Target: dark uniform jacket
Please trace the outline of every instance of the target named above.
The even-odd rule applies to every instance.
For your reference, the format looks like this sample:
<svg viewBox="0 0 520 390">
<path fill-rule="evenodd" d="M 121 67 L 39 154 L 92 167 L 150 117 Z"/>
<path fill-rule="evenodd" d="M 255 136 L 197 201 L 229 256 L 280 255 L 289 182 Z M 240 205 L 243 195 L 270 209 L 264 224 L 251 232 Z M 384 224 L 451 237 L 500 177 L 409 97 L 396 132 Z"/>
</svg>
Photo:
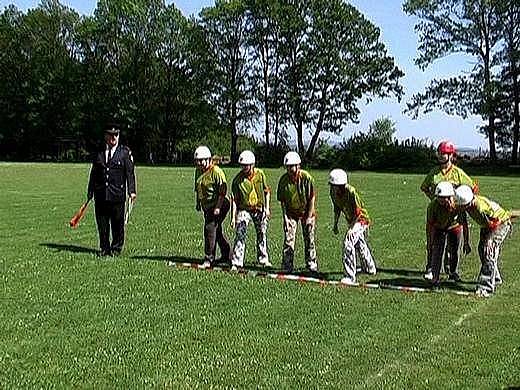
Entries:
<svg viewBox="0 0 520 390">
<path fill-rule="evenodd" d="M 95 201 L 124 202 L 126 199 L 126 193 L 128 185 L 128 194 L 136 193 L 134 165 L 129 148 L 125 146 L 118 145 L 108 164 L 106 162 L 106 144 L 104 149 L 97 152 L 94 156 L 88 186 L 88 198 L 94 197 Z"/>
</svg>

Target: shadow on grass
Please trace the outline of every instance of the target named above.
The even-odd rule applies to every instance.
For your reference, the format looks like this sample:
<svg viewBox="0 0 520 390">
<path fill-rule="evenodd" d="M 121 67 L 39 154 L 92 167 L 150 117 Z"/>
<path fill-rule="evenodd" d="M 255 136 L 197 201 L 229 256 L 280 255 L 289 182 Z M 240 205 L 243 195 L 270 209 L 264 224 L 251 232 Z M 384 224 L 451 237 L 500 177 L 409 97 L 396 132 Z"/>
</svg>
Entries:
<svg viewBox="0 0 520 390">
<path fill-rule="evenodd" d="M 69 244 L 46 243 L 41 243 L 40 246 L 43 246 L 52 249 L 56 252 L 60 252 L 64 251 L 76 253 L 83 253 L 98 254 L 98 250 L 96 249 L 85 247 Z"/>
<path fill-rule="evenodd" d="M 403 269 L 383 268 L 377 268 L 377 271 L 381 273 L 385 273 L 398 275 L 405 276 L 422 276 L 424 272 L 424 271 L 415 270 L 407 269 Z"/>
<path fill-rule="evenodd" d="M 135 255 L 130 257 L 133 259 L 149 261 L 157 261 L 175 263 L 174 265 L 182 266 L 182 265 L 187 263 L 196 265 L 200 265 L 203 263 L 203 259 L 183 256 L 145 255 Z M 281 268 L 273 267 L 267 267 L 257 264 L 246 264 L 241 270 L 240 272 L 254 272 L 266 274 L 275 273 L 286 274 Z M 313 277 L 327 280 L 329 276 L 342 275 L 342 272 L 312 272 L 305 269 L 296 269 L 290 274 L 296 276 Z M 213 266 L 221 268 L 228 271 L 231 267 L 230 263 L 218 260 Z"/>
<path fill-rule="evenodd" d="M 367 283 L 377 283 L 381 285 L 395 286 L 406 287 L 423 288 L 428 289 L 432 286 L 430 281 L 422 280 L 424 279 L 398 277 L 400 278 L 377 279 L 373 279 Z M 441 281 L 440 288 L 442 289 L 459 291 L 470 292 L 474 291 L 474 287 L 465 286 L 466 283 L 456 283 L 449 281 Z"/>
<path fill-rule="evenodd" d="M 176 256 L 154 255 L 134 255 L 129 257 L 132 259 L 148 261 L 172 262 L 180 264 L 185 263 L 202 264 L 204 259 L 181 256 Z"/>
</svg>

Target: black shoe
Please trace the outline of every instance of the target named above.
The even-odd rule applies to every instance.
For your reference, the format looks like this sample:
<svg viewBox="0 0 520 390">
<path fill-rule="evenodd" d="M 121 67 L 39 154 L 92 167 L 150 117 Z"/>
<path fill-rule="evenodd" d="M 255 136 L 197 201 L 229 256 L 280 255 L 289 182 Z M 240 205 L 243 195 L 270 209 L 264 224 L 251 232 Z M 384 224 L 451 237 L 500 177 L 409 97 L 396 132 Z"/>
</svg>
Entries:
<svg viewBox="0 0 520 390">
<path fill-rule="evenodd" d="M 456 283 L 461 281 L 461 279 L 459 275 L 457 274 L 459 273 L 454 272 L 449 274 L 448 280 L 456 282 Z"/>
<path fill-rule="evenodd" d="M 231 265 L 231 261 L 229 257 L 221 257 L 217 259 L 212 263 L 216 264 L 220 264 Z"/>
<path fill-rule="evenodd" d="M 102 250 L 99 252 L 99 256 L 102 257 L 112 256 L 111 255 L 111 251 L 109 250 Z"/>
</svg>

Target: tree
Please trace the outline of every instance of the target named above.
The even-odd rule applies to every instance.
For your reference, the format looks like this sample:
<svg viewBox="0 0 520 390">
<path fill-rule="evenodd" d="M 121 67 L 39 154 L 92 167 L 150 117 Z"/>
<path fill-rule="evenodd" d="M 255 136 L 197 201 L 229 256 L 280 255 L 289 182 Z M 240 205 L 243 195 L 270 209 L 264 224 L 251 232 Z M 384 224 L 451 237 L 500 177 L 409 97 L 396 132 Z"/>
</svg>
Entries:
<svg viewBox="0 0 520 390">
<path fill-rule="evenodd" d="M 220 125 L 214 109 L 207 103 L 211 90 L 214 71 L 210 58 L 209 46 L 202 29 L 194 20 L 185 18 L 173 4 L 168 6 L 161 19 L 162 35 L 157 53 L 159 68 L 159 80 L 156 93 L 159 97 L 159 106 L 160 112 L 159 123 L 162 129 L 162 136 L 166 139 L 168 144 L 167 157 L 169 161 L 174 160 L 179 151 L 179 145 L 189 137 L 194 142 L 205 138 L 204 132 L 217 131 L 217 127 Z"/>
<path fill-rule="evenodd" d="M 279 0 L 246 0 L 247 7 L 248 43 L 252 55 L 251 68 L 252 76 L 250 80 L 252 84 L 251 89 L 253 96 L 260 106 L 260 110 L 263 114 L 264 136 L 264 141 L 268 148 L 272 139 L 272 144 L 275 148 L 282 144 L 286 143 L 286 129 L 288 120 L 285 99 L 282 87 L 282 66 L 280 34 L 280 15 L 281 9 Z"/>
<path fill-rule="evenodd" d="M 77 67 L 78 55 L 76 41 L 76 31 L 80 19 L 77 13 L 54 0 L 46 0 L 41 2 L 40 6 L 24 15 L 13 7 L 7 8 L 2 16 L 1 25 L 3 46 L 0 61 L 2 65 L 2 94 L 6 104 L 2 106 L 0 116 L 2 123 L 17 142 L 19 159 L 45 159 L 56 154 L 55 147 L 55 139 L 59 136 L 70 135 L 77 115 Z"/>
<path fill-rule="evenodd" d="M 308 0 L 296 2 L 284 0 L 280 14 L 281 36 L 281 47 L 283 62 L 285 92 L 291 120 L 296 130 L 299 151 L 307 160 L 311 160 L 320 135 L 324 131 L 339 132 L 347 122 L 356 121 L 360 112 L 356 105 L 357 101 L 364 97 L 369 101 L 374 96 L 382 97 L 394 95 L 400 98 L 402 89 L 397 80 L 404 74 L 395 66 L 392 58 L 387 55 L 385 47 L 379 40 L 379 30 L 362 16 L 355 8 L 339 0 Z M 307 151 L 304 145 L 304 129 L 308 131 L 311 137 Z"/>
<path fill-rule="evenodd" d="M 250 93 L 247 89 L 248 84 L 248 64 L 246 30 L 246 8 L 243 0 L 217 0 L 214 7 L 204 8 L 201 13 L 201 22 L 210 44 L 211 53 L 216 71 L 214 79 L 214 87 L 211 102 L 217 107 L 222 123 L 226 124 L 231 134 L 231 158 L 234 163 L 238 159 L 237 146 L 239 128 L 254 116 L 254 107 L 249 99 Z"/>
<path fill-rule="evenodd" d="M 22 40 L 22 34 L 24 22 L 24 15 L 13 5 L 9 5 L 0 16 L 0 133 L 0 139 L 2 146 L 2 156 L 11 156 L 19 158 L 23 148 L 15 147 L 23 141 L 23 133 L 19 130 L 28 128 L 27 101 L 26 97 L 30 78 L 30 68 L 27 59 L 25 46 L 27 42 Z"/>
<path fill-rule="evenodd" d="M 391 119 L 387 117 L 383 117 L 375 120 L 374 122 L 370 124 L 368 131 L 368 136 L 380 140 L 384 145 L 388 145 L 392 143 L 396 131 L 395 124 Z"/>
<path fill-rule="evenodd" d="M 416 118 L 421 111 L 428 112 L 435 108 L 439 108 L 450 114 L 455 113 L 464 117 L 470 114 L 478 114 L 489 121 L 484 129 L 488 138 L 491 160 L 496 161 L 495 126 L 497 103 L 497 75 L 493 73 L 493 65 L 496 61 L 497 48 L 501 38 L 499 26 L 498 9 L 500 1 L 496 0 L 448 0 L 438 1 L 406 0 L 403 7 L 405 12 L 418 17 L 419 21 L 415 28 L 419 33 L 419 54 L 415 62 L 422 70 L 438 59 L 457 53 L 464 53 L 476 58 L 477 62 L 469 75 L 463 75 L 444 80 L 433 80 L 424 93 L 414 95 L 411 102 L 407 104 L 407 112 Z"/>
<path fill-rule="evenodd" d="M 114 75 L 115 93 L 114 100 L 111 105 L 113 111 L 112 115 L 115 120 L 127 125 L 127 136 L 129 143 L 135 147 L 141 155 L 147 152 L 144 148 L 148 141 L 148 135 L 158 130 L 161 125 L 160 95 L 156 93 L 159 87 L 160 73 L 157 61 L 157 54 L 163 35 L 164 27 L 161 23 L 165 5 L 163 0 L 143 0 L 130 2 L 119 0 L 100 0 L 95 12 L 95 16 L 100 26 L 98 32 L 105 51 L 104 58 L 108 72 Z"/>
<path fill-rule="evenodd" d="M 520 129 L 520 115 L 519 111 L 520 101 L 520 83 L 519 79 L 520 75 L 520 0 L 511 0 L 503 3 L 499 9 L 499 23 L 504 42 L 503 48 L 499 53 L 498 58 L 502 65 L 501 80 L 505 93 L 503 94 L 502 105 L 503 108 L 501 117 L 503 120 L 504 127 L 512 130 L 512 137 L 510 137 L 511 149 L 511 160 L 512 164 L 518 164 L 518 158 L 519 137 Z"/>
</svg>

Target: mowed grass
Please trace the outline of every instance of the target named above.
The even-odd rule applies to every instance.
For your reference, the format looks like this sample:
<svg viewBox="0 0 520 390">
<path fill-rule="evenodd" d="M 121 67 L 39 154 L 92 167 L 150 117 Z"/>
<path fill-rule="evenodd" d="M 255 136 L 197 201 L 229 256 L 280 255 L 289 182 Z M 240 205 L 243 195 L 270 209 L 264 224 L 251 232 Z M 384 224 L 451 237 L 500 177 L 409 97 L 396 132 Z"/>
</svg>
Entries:
<svg viewBox="0 0 520 390">
<path fill-rule="evenodd" d="M 84 200 L 89 168 L 88 164 L 0 164 L 1 203 L 0 208 L 0 305 L 0 388 L 41 387 L 75 387 L 258 388 L 497 388 L 520 385 L 520 279 L 518 230 L 505 243 L 502 254 L 504 283 L 495 296 L 487 300 L 450 294 L 451 289 L 474 291 L 479 265 L 477 253 L 478 230 L 472 225 L 472 254 L 464 258 L 461 267 L 463 282 L 458 287 L 445 282 L 441 293 L 404 293 L 400 291 L 350 288 L 256 278 L 234 274 L 167 267 L 166 260 L 200 262 L 203 255 L 202 216 L 194 211 L 192 168 L 137 167 L 139 196 L 128 226 L 126 248 L 121 258 L 97 258 L 97 234 L 92 207 L 76 231 L 68 228 L 68 221 Z M 424 227 L 426 200 L 418 189 L 424 175 L 353 172 L 349 178 L 362 194 L 374 222 L 369 239 L 380 270 L 376 276 L 361 275 L 360 282 L 383 282 L 396 285 L 422 286 L 425 251 Z M 327 279 L 342 278 L 341 249 L 343 234 L 336 236 L 331 233 L 332 216 L 325 171 L 313 171 L 319 192 L 318 199 L 317 247 L 321 270 Z M 509 208 L 520 208 L 519 178 L 479 176 L 481 192 Z M 283 236 L 279 204 L 273 200 L 269 237 L 270 257 L 277 269 L 280 265 Z M 251 225 L 245 264 L 255 267 L 254 231 Z M 283 170 L 265 170 L 274 189 Z M 302 241 L 299 237 L 295 266 L 304 267 Z M 225 168 L 229 182 L 238 169 Z M 227 224 L 226 231 L 230 240 L 234 237 Z"/>
</svg>

